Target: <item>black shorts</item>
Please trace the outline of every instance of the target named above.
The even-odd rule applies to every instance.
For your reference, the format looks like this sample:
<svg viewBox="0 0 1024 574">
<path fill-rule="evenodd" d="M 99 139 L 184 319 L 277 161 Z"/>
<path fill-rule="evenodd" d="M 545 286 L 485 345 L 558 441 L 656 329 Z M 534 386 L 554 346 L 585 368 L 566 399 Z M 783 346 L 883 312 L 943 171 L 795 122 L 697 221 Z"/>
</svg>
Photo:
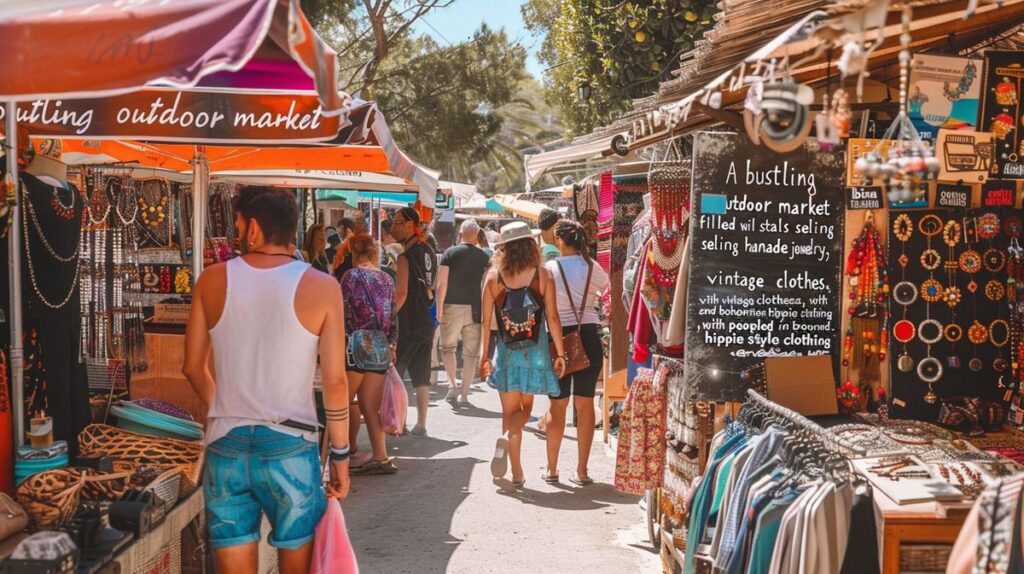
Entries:
<svg viewBox="0 0 1024 574">
<path fill-rule="evenodd" d="M 595 396 L 596 386 L 603 364 L 603 348 L 601 340 L 600 326 L 596 324 L 585 324 L 581 327 L 571 326 L 563 327 L 563 336 L 578 329 L 583 346 L 591 365 L 586 369 L 567 375 L 559 379 L 560 393 L 557 397 L 553 395 L 549 397 L 553 400 L 567 399 L 571 396 L 590 398 Z"/>
<path fill-rule="evenodd" d="M 407 371 L 413 387 L 431 386 L 431 356 L 433 344 L 433 335 L 426 339 L 413 338 L 403 339 L 400 335 L 397 347 L 397 359 L 395 365 L 399 375 L 404 376 Z"/>
</svg>

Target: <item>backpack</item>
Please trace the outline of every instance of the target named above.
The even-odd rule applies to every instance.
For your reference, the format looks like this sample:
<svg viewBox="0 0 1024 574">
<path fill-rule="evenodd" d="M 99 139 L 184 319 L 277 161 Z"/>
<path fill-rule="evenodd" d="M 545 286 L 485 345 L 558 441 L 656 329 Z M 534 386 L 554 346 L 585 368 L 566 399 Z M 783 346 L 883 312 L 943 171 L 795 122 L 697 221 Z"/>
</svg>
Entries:
<svg viewBox="0 0 1024 574">
<path fill-rule="evenodd" d="M 536 279 L 532 280 L 528 286 L 517 289 L 509 288 L 499 272 L 499 281 L 506 291 L 504 300 L 497 309 L 498 328 L 502 342 L 509 350 L 526 349 L 536 345 L 539 338 L 540 322 L 544 320 L 544 311 L 543 302 L 538 300 L 530 288 Z"/>
</svg>

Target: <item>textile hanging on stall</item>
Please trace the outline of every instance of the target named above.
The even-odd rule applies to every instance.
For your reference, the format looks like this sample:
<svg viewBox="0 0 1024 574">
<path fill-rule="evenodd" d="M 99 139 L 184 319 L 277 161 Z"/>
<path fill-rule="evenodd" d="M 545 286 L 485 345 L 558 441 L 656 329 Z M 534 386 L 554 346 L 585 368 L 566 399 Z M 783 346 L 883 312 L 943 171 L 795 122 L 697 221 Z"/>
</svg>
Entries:
<svg viewBox="0 0 1024 574">
<path fill-rule="evenodd" d="M 631 175 L 613 177 L 614 187 L 614 203 L 611 235 L 611 273 L 623 270 L 628 256 L 630 240 L 632 236 L 634 225 L 644 212 L 643 196 L 648 192 L 646 175 Z"/>
<path fill-rule="evenodd" d="M 648 259 L 647 271 L 643 277 L 641 291 L 652 315 L 661 320 L 667 321 L 671 318 L 677 279 L 689 233 L 690 195 L 690 167 L 688 163 L 663 163 L 650 168 L 650 190 L 652 201 L 652 236 Z"/>
<path fill-rule="evenodd" d="M 950 574 L 1024 574 L 1024 472 L 1010 477 L 998 479 L 987 486 L 980 495 L 968 516 L 951 552 L 946 572 Z"/>
<path fill-rule="evenodd" d="M 615 185 L 611 172 L 607 171 L 600 174 L 599 195 L 599 211 L 597 221 L 597 246 L 596 259 L 599 265 L 610 275 L 612 271 L 611 266 L 611 251 L 614 219 Z"/>
<path fill-rule="evenodd" d="M 593 254 L 597 254 L 598 230 L 597 224 L 599 204 L 597 194 L 592 181 L 588 179 L 584 183 L 574 185 L 573 192 L 573 206 L 575 219 L 582 225 L 587 234 L 588 246 Z"/>
<path fill-rule="evenodd" d="M 661 367 L 655 370 L 641 369 L 629 389 L 620 418 L 614 487 L 620 491 L 635 494 L 643 494 L 647 490 L 662 486 L 666 444 L 665 440 L 667 395 L 666 391 L 667 367 Z"/>
</svg>

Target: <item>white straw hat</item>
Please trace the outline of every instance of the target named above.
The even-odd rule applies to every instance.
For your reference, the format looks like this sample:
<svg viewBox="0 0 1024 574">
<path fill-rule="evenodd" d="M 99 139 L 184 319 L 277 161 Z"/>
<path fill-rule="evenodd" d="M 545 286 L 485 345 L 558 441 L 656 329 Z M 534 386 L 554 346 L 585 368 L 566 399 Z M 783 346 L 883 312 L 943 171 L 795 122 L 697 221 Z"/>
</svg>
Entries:
<svg viewBox="0 0 1024 574">
<path fill-rule="evenodd" d="M 528 224 L 524 222 L 512 222 L 501 227 L 500 234 L 498 241 L 492 243 L 493 246 L 496 246 L 523 239 L 534 239 L 540 234 L 540 230 L 531 230 Z"/>
</svg>

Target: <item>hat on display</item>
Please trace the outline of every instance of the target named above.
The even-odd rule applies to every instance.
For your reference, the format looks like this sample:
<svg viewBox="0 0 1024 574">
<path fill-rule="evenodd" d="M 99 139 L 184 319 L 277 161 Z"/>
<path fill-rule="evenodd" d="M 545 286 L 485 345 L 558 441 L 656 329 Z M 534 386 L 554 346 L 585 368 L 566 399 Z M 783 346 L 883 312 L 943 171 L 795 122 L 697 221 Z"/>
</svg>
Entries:
<svg viewBox="0 0 1024 574">
<path fill-rule="evenodd" d="M 44 157 L 57 161 L 62 161 L 62 145 L 60 140 L 56 139 L 44 139 L 39 141 L 37 148 L 37 154 Z"/>
<path fill-rule="evenodd" d="M 513 222 L 502 226 L 498 240 L 492 243 L 493 246 L 502 245 L 515 241 L 525 239 L 534 239 L 540 234 L 540 230 L 533 230 L 524 222 Z"/>
</svg>

